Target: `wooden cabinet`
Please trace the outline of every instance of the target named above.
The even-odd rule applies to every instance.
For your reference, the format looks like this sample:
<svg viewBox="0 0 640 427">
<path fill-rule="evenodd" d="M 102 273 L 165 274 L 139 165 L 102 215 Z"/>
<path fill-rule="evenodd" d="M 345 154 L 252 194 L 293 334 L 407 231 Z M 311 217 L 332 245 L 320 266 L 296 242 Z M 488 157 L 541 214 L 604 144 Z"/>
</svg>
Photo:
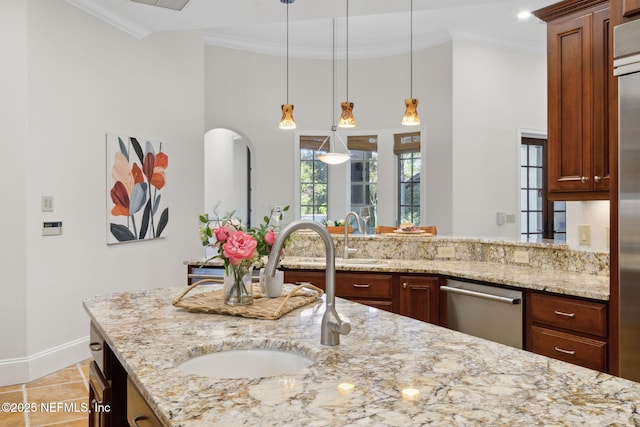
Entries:
<svg viewBox="0 0 640 427">
<path fill-rule="evenodd" d="M 637 19 L 640 15 L 640 0 L 622 0 L 622 13 L 623 17 L 628 18 Z"/>
<path fill-rule="evenodd" d="M 610 125 L 612 121 L 609 98 L 614 82 L 612 72 L 612 29 L 610 24 L 608 2 L 601 0 L 582 1 L 566 0 L 535 12 L 535 15 L 547 22 L 548 62 L 548 142 L 547 159 L 549 200 L 589 200 L 609 198 L 610 166 Z"/>
<path fill-rule="evenodd" d="M 401 275 L 399 278 L 400 285 L 399 290 L 399 314 L 434 324 L 439 324 L 439 291 L 441 280 L 438 276 L 415 276 Z"/>
<path fill-rule="evenodd" d="M 607 307 L 605 303 L 583 300 L 575 298 L 532 292 L 528 292 L 526 300 L 526 349 L 533 352 L 600 371 L 607 371 L 607 330 L 608 326 Z"/>
<path fill-rule="evenodd" d="M 393 274 L 358 272 L 344 272 L 340 271 L 336 273 L 336 296 L 344 298 L 384 310 L 394 312 L 393 295 Z M 324 271 L 293 270 L 285 270 L 285 282 L 289 283 L 304 282 L 309 282 L 318 287 L 325 289 L 325 275 Z"/>
<path fill-rule="evenodd" d="M 440 276 L 413 274 L 357 272 L 351 272 L 337 271 L 336 276 L 336 296 L 409 317 L 435 324 L 441 324 L 440 294 L 439 289 L 441 281 Z M 289 283 L 303 282 L 307 281 L 325 290 L 325 282 L 324 271 L 296 270 L 285 270 L 285 281 Z"/>
<path fill-rule="evenodd" d="M 93 359 L 89 368 L 89 414 L 88 427 L 127 426 L 124 411 L 126 403 L 126 373 L 111 351 L 105 340 L 93 323 L 90 323 L 90 349 Z"/>
<path fill-rule="evenodd" d="M 162 424 L 132 381 L 128 377 L 127 382 L 127 417 L 128 425 L 132 427 L 162 427 Z"/>
</svg>

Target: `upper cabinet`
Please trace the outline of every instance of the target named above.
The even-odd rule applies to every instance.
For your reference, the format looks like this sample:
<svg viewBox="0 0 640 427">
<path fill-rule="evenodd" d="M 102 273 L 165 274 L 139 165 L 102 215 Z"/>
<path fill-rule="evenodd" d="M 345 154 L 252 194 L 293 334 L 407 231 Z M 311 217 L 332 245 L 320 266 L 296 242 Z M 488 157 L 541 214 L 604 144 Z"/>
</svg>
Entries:
<svg viewBox="0 0 640 427">
<path fill-rule="evenodd" d="M 640 0 L 622 0 L 622 14 L 624 18 L 638 19 L 640 13 Z"/>
<path fill-rule="evenodd" d="M 615 122 L 609 107 L 611 91 L 615 90 L 612 72 L 612 29 L 610 24 L 608 1 L 567 0 L 533 12 L 538 17 L 547 22 L 548 66 L 548 154 L 547 162 L 548 196 L 550 200 L 584 200 L 609 199 L 610 166 L 610 125 Z"/>
</svg>

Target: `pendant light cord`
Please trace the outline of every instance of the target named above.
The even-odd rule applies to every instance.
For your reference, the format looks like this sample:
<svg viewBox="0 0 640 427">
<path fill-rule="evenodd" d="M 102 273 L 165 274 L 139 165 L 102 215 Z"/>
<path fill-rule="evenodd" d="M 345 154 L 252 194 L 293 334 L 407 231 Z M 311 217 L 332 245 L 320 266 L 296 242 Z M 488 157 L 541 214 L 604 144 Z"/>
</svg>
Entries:
<svg viewBox="0 0 640 427">
<path fill-rule="evenodd" d="M 413 86 L 413 0 L 410 0 L 410 94 L 412 100 L 413 98 L 412 92 Z"/>
<path fill-rule="evenodd" d="M 347 103 L 349 100 L 349 0 L 346 0 L 346 93 Z"/>
<path fill-rule="evenodd" d="M 286 65 L 286 93 L 287 91 L 286 99 L 287 99 L 286 103 L 289 104 L 289 7 L 290 3 L 287 3 L 286 24 L 286 54 L 287 58 Z"/>
<path fill-rule="evenodd" d="M 335 97 L 336 99 L 335 88 L 336 71 L 335 62 L 335 51 L 336 47 L 335 38 L 335 17 L 332 20 L 332 130 L 334 130 L 336 126 L 335 125 Z"/>
</svg>

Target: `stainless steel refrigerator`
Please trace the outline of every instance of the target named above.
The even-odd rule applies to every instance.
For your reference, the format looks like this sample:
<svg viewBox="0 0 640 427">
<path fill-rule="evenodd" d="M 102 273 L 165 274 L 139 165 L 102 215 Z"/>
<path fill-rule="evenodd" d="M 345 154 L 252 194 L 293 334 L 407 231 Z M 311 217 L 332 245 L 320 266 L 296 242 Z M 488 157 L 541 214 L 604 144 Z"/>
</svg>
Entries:
<svg viewBox="0 0 640 427">
<path fill-rule="evenodd" d="M 619 330 L 620 376 L 640 382 L 640 21 L 634 21 L 614 27 L 614 75 L 618 75 L 619 109 L 619 254 L 620 301 Z"/>
</svg>

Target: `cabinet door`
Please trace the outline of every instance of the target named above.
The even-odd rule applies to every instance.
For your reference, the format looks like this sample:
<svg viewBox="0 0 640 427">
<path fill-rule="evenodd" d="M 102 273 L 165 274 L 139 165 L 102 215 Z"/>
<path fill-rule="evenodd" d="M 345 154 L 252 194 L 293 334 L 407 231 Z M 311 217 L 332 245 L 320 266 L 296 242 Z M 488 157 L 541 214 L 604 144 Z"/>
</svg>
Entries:
<svg viewBox="0 0 640 427">
<path fill-rule="evenodd" d="M 593 181 L 592 185 L 594 191 L 609 191 L 610 173 L 610 107 L 608 101 L 615 82 L 613 75 L 613 65 L 612 50 L 613 46 L 612 31 L 610 23 L 610 12 L 608 8 L 594 12 L 593 17 L 593 88 L 594 92 L 593 115 L 593 169 L 592 173 Z"/>
<path fill-rule="evenodd" d="M 548 175 L 550 192 L 575 191 L 589 191 L 591 187 L 591 166 L 592 162 L 591 153 L 592 130 L 591 121 L 593 97 L 592 79 L 592 14 L 583 14 L 572 19 L 548 23 L 548 83 L 549 87 L 548 100 L 548 145 Z"/>
<path fill-rule="evenodd" d="M 110 427 L 110 420 L 109 418 L 112 404 L 111 399 L 111 388 L 108 382 L 103 375 L 95 361 L 91 361 L 89 368 L 89 427 Z"/>
<path fill-rule="evenodd" d="M 399 314 L 434 324 L 439 324 L 439 288 L 440 280 L 438 277 L 420 276 L 400 276 L 400 294 Z"/>
</svg>

